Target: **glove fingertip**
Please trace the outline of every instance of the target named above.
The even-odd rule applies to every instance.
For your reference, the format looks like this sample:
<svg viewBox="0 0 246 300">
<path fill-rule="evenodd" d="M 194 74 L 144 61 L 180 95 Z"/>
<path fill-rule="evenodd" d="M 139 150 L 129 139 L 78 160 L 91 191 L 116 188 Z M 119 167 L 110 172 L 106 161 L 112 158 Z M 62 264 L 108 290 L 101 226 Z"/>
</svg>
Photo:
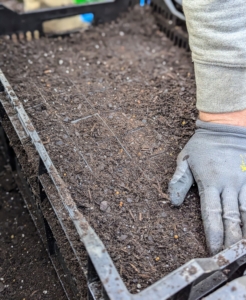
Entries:
<svg viewBox="0 0 246 300">
<path fill-rule="evenodd" d="M 183 203 L 187 193 L 189 190 L 193 182 L 194 181 L 193 176 L 189 167 L 187 159 L 189 158 L 189 155 L 183 155 L 186 154 L 181 152 L 179 155 L 177 163 L 177 167 L 175 172 L 170 182 L 168 187 L 169 197 L 172 204 L 176 206 L 180 206 Z"/>
<path fill-rule="evenodd" d="M 211 255 L 213 256 L 217 254 L 221 251 L 223 247 L 223 243 L 213 243 L 215 244 L 207 242 L 207 247 L 210 254 Z"/>
<path fill-rule="evenodd" d="M 169 183 L 168 187 L 169 197 L 172 204 L 176 206 L 180 206 L 184 201 L 187 194 L 193 182 L 193 177 L 189 169 L 187 169 L 186 173 L 178 180 L 176 180 L 175 175 Z"/>
<path fill-rule="evenodd" d="M 182 193 L 178 187 L 177 188 L 178 183 L 172 183 L 172 181 L 170 181 L 168 188 L 168 190 L 169 198 L 172 204 L 176 206 L 180 206 L 183 202 L 185 198 L 186 194 Z"/>
</svg>

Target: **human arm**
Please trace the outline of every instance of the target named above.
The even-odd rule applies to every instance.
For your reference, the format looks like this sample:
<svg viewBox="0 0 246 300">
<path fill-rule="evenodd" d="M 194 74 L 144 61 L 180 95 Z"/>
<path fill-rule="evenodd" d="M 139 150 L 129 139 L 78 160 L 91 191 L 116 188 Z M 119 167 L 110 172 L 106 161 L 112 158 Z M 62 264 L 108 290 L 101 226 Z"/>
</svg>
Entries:
<svg viewBox="0 0 246 300">
<path fill-rule="evenodd" d="M 194 180 L 197 182 L 201 201 L 201 209 L 208 248 L 212 254 L 218 252 L 224 245 L 228 246 L 236 242 L 246 235 L 246 219 L 245 215 L 246 207 L 246 165 L 244 170 L 246 147 L 246 58 L 246 4 L 243 0 L 230 1 L 208 0 L 183 0 L 195 70 L 197 89 L 197 107 L 199 111 L 199 120 L 197 124 L 197 131 L 179 155 L 177 162 L 177 169 L 169 185 L 169 193 L 172 204 L 181 205 L 188 191 Z"/>
</svg>

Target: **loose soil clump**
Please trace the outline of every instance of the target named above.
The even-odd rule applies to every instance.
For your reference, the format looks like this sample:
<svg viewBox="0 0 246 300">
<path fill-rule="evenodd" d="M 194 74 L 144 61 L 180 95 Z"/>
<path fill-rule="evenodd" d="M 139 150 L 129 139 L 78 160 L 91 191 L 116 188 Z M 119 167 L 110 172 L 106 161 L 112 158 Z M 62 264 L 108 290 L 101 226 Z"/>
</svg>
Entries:
<svg viewBox="0 0 246 300">
<path fill-rule="evenodd" d="M 175 169 L 177 156 L 194 131 L 194 125 L 197 115 L 195 107 L 195 83 L 190 54 L 174 46 L 156 26 L 150 10 L 136 7 L 115 22 L 90 29 L 86 32 L 68 37 L 55 39 L 43 39 L 27 43 L 22 41 L 16 44 L 1 39 L 0 44 L 1 67 L 24 106 L 37 130 L 47 150 L 76 203 L 104 243 L 121 275 L 131 292 L 136 292 L 155 282 L 192 258 L 208 256 L 205 246 L 205 240 L 200 213 L 199 199 L 196 188 L 192 188 L 180 209 L 171 206 L 167 196 L 167 185 Z"/>
</svg>

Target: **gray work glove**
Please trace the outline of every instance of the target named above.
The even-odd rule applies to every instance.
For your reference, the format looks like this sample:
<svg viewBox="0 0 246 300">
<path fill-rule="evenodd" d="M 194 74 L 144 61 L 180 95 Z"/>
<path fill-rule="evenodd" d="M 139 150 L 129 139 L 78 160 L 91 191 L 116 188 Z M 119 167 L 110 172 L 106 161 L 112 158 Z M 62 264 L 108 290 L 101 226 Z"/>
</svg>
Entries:
<svg viewBox="0 0 246 300">
<path fill-rule="evenodd" d="M 186 195 L 194 181 L 197 183 L 200 197 L 202 216 L 208 249 L 213 254 L 219 252 L 223 246 L 227 247 L 235 243 L 246 236 L 246 128 L 238 126 L 234 126 L 204 122 L 198 120 L 196 124 L 198 128 L 193 136 L 186 145 L 179 155 L 177 161 L 177 168 L 173 177 L 169 184 L 169 194 L 172 204 L 178 206 L 182 204 Z"/>
</svg>

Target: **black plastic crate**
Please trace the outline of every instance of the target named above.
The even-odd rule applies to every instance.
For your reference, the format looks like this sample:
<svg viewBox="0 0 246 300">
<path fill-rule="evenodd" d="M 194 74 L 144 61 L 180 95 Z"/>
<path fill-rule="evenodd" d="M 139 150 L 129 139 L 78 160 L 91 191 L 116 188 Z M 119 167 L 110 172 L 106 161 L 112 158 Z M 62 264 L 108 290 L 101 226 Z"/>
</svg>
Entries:
<svg viewBox="0 0 246 300">
<path fill-rule="evenodd" d="M 78 210 L 70 194 L 47 152 L 27 113 L 0 69 L 0 135 L 5 142 L 6 154 L 14 172 L 17 176 L 17 181 L 30 213 L 44 243 L 60 280 L 67 295 L 68 299 L 85 299 L 85 293 L 89 299 L 133 300 L 186 299 L 194 300 L 202 298 L 223 284 L 243 274 L 246 263 L 246 240 L 242 241 L 211 258 L 195 259 L 182 266 L 157 282 L 137 294 L 131 294 L 127 289 L 104 245 L 85 218 Z M 42 23 L 48 20 L 76 15 L 84 13 L 93 13 L 95 18 L 95 24 L 114 20 L 119 14 L 139 2 L 134 0 L 118 0 L 90 5 L 72 6 L 19 14 L 12 11 L 0 4 L 0 35 L 6 35 L 21 34 L 25 36 L 30 31 L 34 37 L 36 30 L 42 35 Z M 173 15 L 163 0 L 152 0 L 151 5 L 161 28 L 178 46 L 188 48 L 188 40 L 184 39 L 185 22 Z M 36 176 L 30 176 L 28 169 L 28 146 L 36 152 L 32 171 Z M 77 231 L 78 241 L 70 240 L 69 230 Z M 58 236 L 65 241 L 66 254 L 59 245 Z M 62 210 L 58 209 L 57 201 L 63 204 Z M 56 227 L 50 220 L 55 218 L 58 222 Z M 73 267 L 71 262 L 66 253 L 73 257 Z M 19 156 L 21 150 L 23 155 Z"/>
<path fill-rule="evenodd" d="M 129 7 L 139 3 L 139 1 L 133 0 L 118 0 L 112 1 L 99 2 L 92 4 L 67 6 L 55 8 L 51 8 L 22 13 L 15 12 L 0 4 L 0 35 L 7 35 L 11 37 L 15 34 L 18 37 L 27 36 L 27 33 L 32 35 L 33 38 L 44 35 L 42 23 L 46 21 L 88 13 L 93 13 L 94 17 L 93 23 L 97 25 L 98 24 L 108 22 L 113 20 L 117 18 L 122 12 L 126 11 Z"/>
</svg>

